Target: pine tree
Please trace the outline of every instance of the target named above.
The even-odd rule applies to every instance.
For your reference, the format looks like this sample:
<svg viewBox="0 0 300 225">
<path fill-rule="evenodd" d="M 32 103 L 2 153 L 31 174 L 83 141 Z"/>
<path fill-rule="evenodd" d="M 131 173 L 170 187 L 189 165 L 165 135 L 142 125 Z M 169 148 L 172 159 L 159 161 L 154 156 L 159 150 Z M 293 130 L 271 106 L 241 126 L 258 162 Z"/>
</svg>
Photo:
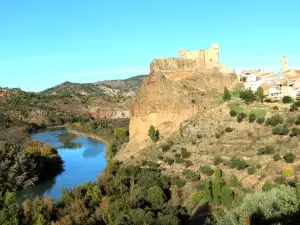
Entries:
<svg viewBox="0 0 300 225">
<path fill-rule="evenodd" d="M 231 99 L 231 94 L 227 88 L 226 86 L 225 86 L 222 98 L 224 102 L 225 101 L 230 101 Z"/>
</svg>

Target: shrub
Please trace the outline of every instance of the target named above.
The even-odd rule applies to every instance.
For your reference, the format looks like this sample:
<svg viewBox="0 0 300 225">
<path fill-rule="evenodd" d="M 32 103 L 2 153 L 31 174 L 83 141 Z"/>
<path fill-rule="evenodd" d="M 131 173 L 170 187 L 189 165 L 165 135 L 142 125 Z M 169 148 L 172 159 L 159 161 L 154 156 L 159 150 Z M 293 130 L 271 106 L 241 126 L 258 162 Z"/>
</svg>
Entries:
<svg viewBox="0 0 300 225">
<path fill-rule="evenodd" d="M 262 167 L 262 166 L 259 162 L 257 165 L 256 163 L 256 168 L 259 169 L 263 168 Z"/>
<path fill-rule="evenodd" d="M 245 90 L 247 91 L 242 91 L 240 94 L 240 98 L 246 101 L 244 102 L 247 104 L 254 102 L 256 98 L 254 94 L 251 90 Z"/>
<path fill-rule="evenodd" d="M 196 101 L 195 99 L 192 99 L 191 102 L 193 105 L 197 102 Z"/>
<path fill-rule="evenodd" d="M 287 135 L 289 133 L 289 129 L 285 126 L 281 124 L 276 125 L 272 130 L 272 133 L 275 135 Z"/>
<path fill-rule="evenodd" d="M 230 101 L 231 99 L 231 94 L 227 88 L 226 86 L 224 89 L 224 90 L 222 98 L 223 101 Z"/>
<path fill-rule="evenodd" d="M 277 106 L 275 106 L 271 109 L 275 110 L 279 110 L 279 107 Z"/>
<path fill-rule="evenodd" d="M 278 176 L 275 178 L 275 182 L 278 184 L 285 184 L 286 182 L 286 178 L 283 176 Z"/>
<path fill-rule="evenodd" d="M 180 154 L 175 154 L 175 163 L 182 163 L 183 161 L 183 160 Z"/>
<path fill-rule="evenodd" d="M 292 98 L 289 96 L 285 96 L 282 98 L 282 102 L 285 104 L 288 104 L 293 102 Z"/>
<path fill-rule="evenodd" d="M 148 131 L 148 135 L 153 142 L 157 142 L 159 139 L 159 131 L 156 129 L 155 128 L 153 125 L 151 125 Z"/>
<path fill-rule="evenodd" d="M 284 165 L 282 168 L 282 176 L 288 178 L 293 177 L 293 168 L 289 165 Z"/>
<path fill-rule="evenodd" d="M 158 155 L 158 159 L 161 160 L 163 160 L 163 156 L 162 155 Z"/>
<path fill-rule="evenodd" d="M 259 124 L 263 124 L 265 120 L 265 118 L 261 117 L 260 117 L 256 119 L 256 122 Z"/>
<path fill-rule="evenodd" d="M 260 148 L 257 150 L 257 155 L 269 154 L 273 154 L 275 150 L 274 147 L 273 147 L 269 145 L 265 146 L 258 147 Z"/>
<path fill-rule="evenodd" d="M 245 117 L 246 119 L 247 115 L 244 113 L 240 113 L 237 117 L 237 122 L 242 122 Z"/>
<path fill-rule="evenodd" d="M 189 158 L 191 155 L 191 153 L 187 151 L 188 150 L 182 147 L 181 150 L 181 154 L 184 159 L 187 158 Z"/>
<path fill-rule="evenodd" d="M 200 139 L 202 138 L 201 134 L 197 134 L 196 136 L 199 140 Z"/>
<path fill-rule="evenodd" d="M 295 155 L 293 153 L 289 152 L 285 154 L 284 157 L 283 157 L 286 163 L 293 163 L 295 159 Z"/>
<path fill-rule="evenodd" d="M 150 187 L 147 192 L 147 199 L 151 204 L 152 206 L 156 208 L 160 207 L 165 203 L 167 198 L 166 197 L 162 189 L 158 186 L 152 186 L 154 187 Z"/>
<path fill-rule="evenodd" d="M 178 178 L 173 178 L 172 177 L 171 182 L 172 185 L 176 185 L 178 188 L 182 188 L 186 183 L 187 182 Z"/>
<path fill-rule="evenodd" d="M 169 151 L 170 149 L 170 145 L 166 144 L 163 144 L 161 147 L 162 151 L 165 152 Z"/>
<path fill-rule="evenodd" d="M 280 115 L 276 114 L 278 115 L 273 115 L 273 116 L 267 119 L 265 124 L 268 126 L 268 125 L 275 126 L 279 124 L 283 124 L 284 120 L 283 119 Z"/>
<path fill-rule="evenodd" d="M 183 163 L 185 166 L 187 168 L 193 165 L 193 163 L 189 160 L 184 160 Z"/>
<path fill-rule="evenodd" d="M 293 136 L 297 137 L 300 136 L 300 129 L 295 127 L 293 128 L 292 129 L 290 135 L 290 137 L 295 137 Z"/>
<path fill-rule="evenodd" d="M 213 175 L 214 171 L 209 165 L 203 165 L 200 167 L 200 171 L 204 174 L 208 176 L 209 176 Z"/>
<path fill-rule="evenodd" d="M 276 161 L 277 161 L 281 160 L 281 156 L 278 154 L 276 154 L 273 156 L 273 160 Z"/>
<path fill-rule="evenodd" d="M 248 166 L 249 165 L 245 162 L 246 161 L 240 158 L 234 157 L 230 159 L 229 163 L 229 167 L 232 168 L 236 168 L 238 170 L 243 170 L 247 168 Z"/>
<path fill-rule="evenodd" d="M 251 113 L 249 116 L 249 122 L 252 123 L 256 120 L 256 117 L 254 113 Z"/>
<path fill-rule="evenodd" d="M 297 118 L 295 122 L 296 125 L 300 125 L 300 116 L 297 116 Z"/>
<path fill-rule="evenodd" d="M 234 174 L 232 174 L 229 181 L 230 185 L 230 186 L 235 187 L 240 187 L 241 185 L 241 184 L 238 179 L 236 175 Z"/>
<path fill-rule="evenodd" d="M 294 111 L 298 111 L 298 109 L 299 107 L 293 104 L 290 106 L 290 107 L 289 111 L 293 112 Z"/>
<path fill-rule="evenodd" d="M 226 127 L 225 130 L 225 132 L 229 133 L 235 130 L 233 129 L 235 128 L 227 127 Z"/>
<path fill-rule="evenodd" d="M 195 182 L 193 181 L 197 181 L 200 180 L 200 174 L 197 173 L 193 171 L 189 170 L 185 170 L 184 169 L 183 174 L 188 180 Z"/>
<path fill-rule="evenodd" d="M 215 156 L 213 162 L 214 160 L 214 165 L 216 166 L 221 164 L 223 161 L 223 159 L 219 156 Z"/>
<path fill-rule="evenodd" d="M 231 109 L 230 111 L 230 115 L 231 117 L 235 117 L 237 115 L 237 111 L 235 109 Z"/>
<path fill-rule="evenodd" d="M 264 99 L 264 102 L 269 103 L 273 102 L 272 101 L 271 99 Z"/>
<path fill-rule="evenodd" d="M 164 162 L 168 164 L 168 165 L 172 165 L 174 163 L 174 159 L 168 158 L 170 157 L 165 157 L 164 160 Z"/>
<path fill-rule="evenodd" d="M 201 199 L 202 201 L 202 192 L 197 192 L 193 194 L 192 197 L 192 202 L 193 204 L 197 204 L 200 203 Z"/>
<path fill-rule="evenodd" d="M 122 128 L 115 128 L 114 131 L 114 135 L 117 139 L 121 139 L 129 135 L 129 131 L 128 128 L 124 128 L 120 127 Z"/>
<path fill-rule="evenodd" d="M 264 191 L 270 191 L 273 187 L 274 189 L 274 185 L 270 182 L 272 181 L 267 180 L 264 184 L 262 188 Z"/>
<path fill-rule="evenodd" d="M 249 175 L 251 175 L 255 173 L 256 173 L 257 169 L 255 166 L 253 166 L 248 168 L 247 167 L 247 171 Z"/>
</svg>

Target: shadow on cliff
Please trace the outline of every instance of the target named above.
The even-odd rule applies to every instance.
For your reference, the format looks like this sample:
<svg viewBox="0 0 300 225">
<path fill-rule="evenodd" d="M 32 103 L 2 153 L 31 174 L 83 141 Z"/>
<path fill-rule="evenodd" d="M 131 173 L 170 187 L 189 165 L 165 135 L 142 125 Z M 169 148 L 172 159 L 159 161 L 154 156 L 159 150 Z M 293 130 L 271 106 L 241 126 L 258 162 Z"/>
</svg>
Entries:
<svg viewBox="0 0 300 225">
<path fill-rule="evenodd" d="M 205 222 L 206 220 L 211 218 L 212 216 L 212 212 L 211 207 L 208 203 L 204 203 L 206 204 L 199 206 L 199 207 L 192 217 L 189 220 L 189 221 L 188 225 L 198 225 L 205 224 Z"/>
</svg>

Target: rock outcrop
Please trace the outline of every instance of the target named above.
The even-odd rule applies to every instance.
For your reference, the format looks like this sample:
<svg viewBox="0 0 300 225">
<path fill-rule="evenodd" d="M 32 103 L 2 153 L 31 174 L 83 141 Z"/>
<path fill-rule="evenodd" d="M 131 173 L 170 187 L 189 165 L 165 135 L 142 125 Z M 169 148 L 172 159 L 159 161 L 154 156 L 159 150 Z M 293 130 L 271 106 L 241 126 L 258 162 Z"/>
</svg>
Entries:
<svg viewBox="0 0 300 225">
<path fill-rule="evenodd" d="M 179 129 L 182 121 L 190 117 L 198 112 L 204 111 L 210 108 L 216 107 L 220 98 L 220 94 L 223 90 L 225 86 L 230 87 L 236 80 L 236 75 L 223 75 L 214 70 L 199 71 L 192 60 L 188 60 L 179 58 L 169 58 L 167 59 L 156 59 L 151 63 L 149 76 L 144 79 L 142 86 L 133 103 L 131 109 L 130 132 L 130 142 L 127 147 L 138 150 L 143 148 L 150 144 L 147 134 L 150 126 L 153 125 L 158 129 L 162 138 L 167 136 L 173 132 Z"/>
</svg>

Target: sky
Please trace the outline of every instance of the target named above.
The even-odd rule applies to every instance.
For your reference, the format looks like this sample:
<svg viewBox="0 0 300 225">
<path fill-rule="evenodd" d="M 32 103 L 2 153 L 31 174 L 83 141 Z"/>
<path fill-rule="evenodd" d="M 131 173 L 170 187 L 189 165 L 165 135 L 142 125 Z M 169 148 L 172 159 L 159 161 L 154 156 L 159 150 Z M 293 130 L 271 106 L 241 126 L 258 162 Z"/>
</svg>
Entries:
<svg viewBox="0 0 300 225">
<path fill-rule="evenodd" d="M 215 42 L 220 44 L 220 63 L 239 69 L 264 69 L 268 71 L 279 71 L 281 66 L 281 59 L 283 55 L 287 56 L 291 68 L 300 69 L 300 18 L 299 13 L 300 1 L 296 0 L 253 0 L 249 1 L 233 0 L 216 0 L 212 1 L 192 0 L 64 0 L 0 0 L 0 87 L 20 87 L 27 91 L 40 91 L 66 81 L 77 82 L 92 82 L 109 79 L 122 79 L 137 75 L 149 73 L 149 66 L 153 58 L 177 56 L 179 49 L 195 50 L 209 47 L 210 43 Z"/>
</svg>

